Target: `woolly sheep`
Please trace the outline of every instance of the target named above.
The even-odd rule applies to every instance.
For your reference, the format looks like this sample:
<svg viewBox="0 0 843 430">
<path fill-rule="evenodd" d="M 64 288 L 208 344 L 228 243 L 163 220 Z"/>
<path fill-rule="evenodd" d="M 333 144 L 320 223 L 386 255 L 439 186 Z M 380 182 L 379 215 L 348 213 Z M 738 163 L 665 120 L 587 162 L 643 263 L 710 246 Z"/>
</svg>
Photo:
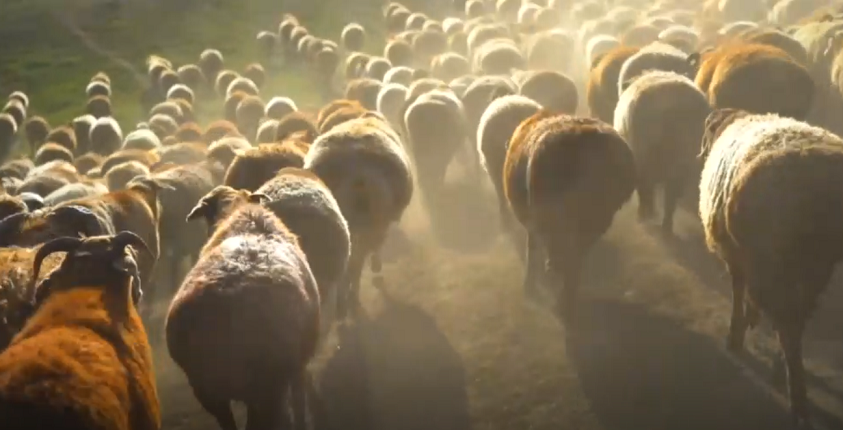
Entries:
<svg viewBox="0 0 843 430">
<path fill-rule="evenodd" d="M 18 128 L 22 127 L 27 117 L 26 112 L 26 108 L 24 104 L 20 101 L 16 99 L 10 99 L 6 104 L 0 113 L 10 115 L 14 119 L 16 127 Z"/>
<path fill-rule="evenodd" d="M 155 149 L 161 146 L 161 142 L 157 135 L 152 131 L 147 129 L 140 129 L 130 132 L 124 139 L 122 149 L 127 149 L 150 150 Z"/>
<path fill-rule="evenodd" d="M 113 117 L 101 117 L 95 122 L 90 131 L 91 151 L 102 155 L 106 156 L 119 149 L 122 145 L 123 137 L 122 130 L 118 122 Z"/>
<path fill-rule="evenodd" d="M 194 122 L 186 122 L 181 124 L 173 135 L 177 142 L 194 142 L 198 141 L 202 138 L 204 131 L 201 126 L 200 126 Z"/>
<path fill-rule="evenodd" d="M 391 40 L 386 45 L 384 49 L 384 57 L 394 66 L 399 66 L 412 67 L 415 59 L 415 57 L 412 46 L 407 42 L 400 40 Z"/>
<path fill-rule="evenodd" d="M 11 153 L 15 135 L 17 134 L 18 128 L 15 118 L 8 114 L 0 113 L 0 161 L 4 161 L 7 156 Z"/>
<path fill-rule="evenodd" d="M 245 204 L 228 217 L 215 230 L 202 252 L 200 259 L 188 274 L 171 304 L 166 321 L 166 340 L 170 357 L 184 372 L 199 402 L 217 421 L 221 428 L 233 430 L 236 426 L 230 404 L 232 400 L 246 402 L 249 410 L 248 421 L 259 427 L 289 426 L 290 417 L 286 406 L 288 393 L 292 395 L 293 417 L 297 428 L 306 428 L 306 395 L 307 365 L 316 352 L 320 328 L 319 294 L 313 276 L 297 239 L 271 211 L 257 204 Z M 259 200 L 260 196 L 250 196 L 251 201 Z M 262 357 L 257 363 L 253 357 Z"/>
<path fill-rule="evenodd" d="M 343 48 L 349 51 L 362 51 L 366 40 L 366 31 L 360 24 L 354 23 L 349 23 L 342 29 L 341 37 Z"/>
<path fill-rule="evenodd" d="M 32 270 L 34 280 L 39 277 L 44 259 L 59 252 L 67 253 L 60 265 L 38 284 L 36 295 L 37 309 L 9 346 L 0 356 L 0 373 L 6 376 L 0 383 L 0 414 L 10 422 L 23 423 L 32 428 L 114 428 L 155 430 L 161 427 L 161 417 L 155 383 L 151 350 L 144 327 L 136 311 L 142 288 L 136 278 L 137 264 L 126 249 L 131 246 L 144 250 L 148 249 L 141 238 L 128 232 L 123 232 L 116 235 L 83 239 L 69 237 L 56 239 L 45 244 L 37 250 Z M 84 348 L 80 348 L 79 341 L 84 341 Z"/>
<path fill-rule="evenodd" d="M 217 95 L 223 97 L 227 95 L 227 90 L 233 81 L 239 77 L 239 75 L 237 72 L 230 70 L 221 70 L 217 75 L 215 81 L 214 88 Z"/>
<path fill-rule="evenodd" d="M 594 67 L 599 59 L 613 49 L 619 46 L 620 42 L 614 36 L 599 34 L 590 38 L 587 43 L 585 51 L 587 67 L 590 71 Z"/>
<path fill-rule="evenodd" d="M 348 82 L 345 91 L 345 98 L 351 100 L 355 100 L 361 103 L 366 108 L 370 110 L 375 110 L 377 103 L 377 96 L 383 83 L 378 80 L 367 78 L 362 79 L 356 79 Z"/>
<path fill-rule="evenodd" d="M 217 76 L 224 66 L 224 59 L 220 51 L 213 49 L 205 49 L 200 55 L 199 62 L 199 66 L 206 77 L 210 80 L 214 80 Z"/>
<path fill-rule="evenodd" d="M 74 166 L 79 173 L 83 175 L 87 175 L 92 168 L 97 168 L 101 165 L 105 158 L 101 155 L 89 152 L 78 157 L 74 158 Z"/>
<path fill-rule="evenodd" d="M 255 84 L 256 88 L 262 88 L 266 80 L 266 72 L 263 66 L 259 63 L 249 63 L 245 68 L 242 74 L 243 77 L 249 79 Z"/>
<path fill-rule="evenodd" d="M 252 147 L 251 143 L 243 137 L 224 137 L 214 142 L 208 147 L 207 160 L 218 163 L 227 170 L 239 152 L 244 152 Z"/>
<path fill-rule="evenodd" d="M 518 48 L 514 44 L 508 43 L 504 43 L 502 39 L 500 42 L 488 42 L 479 47 L 474 57 L 474 70 L 490 75 L 504 75 L 509 73 L 513 69 L 520 69 L 526 67 L 526 61 Z"/>
<path fill-rule="evenodd" d="M 614 124 L 614 113 L 620 93 L 618 89 L 619 79 L 621 69 L 627 60 L 637 53 L 640 48 L 619 46 L 607 53 L 595 63 L 590 70 L 586 90 L 587 101 L 591 115 L 609 124 Z"/>
<path fill-rule="evenodd" d="M 231 81 L 226 90 L 226 95 L 229 96 L 236 92 L 243 92 L 249 95 L 253 95 L 255 96 L 259 94 L 259 88 L 252 80 L 242 76 L 239 76 Z"/>
<path fill-rule="evenodd" d="M 579 102 L 576 85 L 570 78 L 558 72 L 552 71 L 532 71 L 527 74 L 526 78 L 520 85 L 520 94 L 536 101 L 546 109 L 562 113 L 575 114 Z"/>
<path fill-rule="evenodd" d="M 34 167 L 34 163 L 28 158 L 20 158 L 15 160 L 11 160 L 6 162 L 0 166 L 0 177 L 5 178 L 11 178 L 24 179 Z"/>
<path fill-rule="evenodd" d="M 181 82 L 188 87 L 195 93 L 205 88 L 208 82 L 206 76 L 203 71 L 199 66 L 192 64 L 187 64 L 177 68 L 177 73 Z"/>
<path fill-rule="evenodd" d="M 527 294 L 536 294 L 544 259 L 541 254 L 546 256 L 549 272 L 556 282 L 557 306 L 566 324 L 574 324 L 576 320 L 576 304 L 584 260 L 589 249 L 610 228 L 615 214 L 632 195 L 636 176 L 633 156 L 625 141 L 608 125 L 596 119 L 575 117 L 545 111 L 541 111 L 520 124 L 509 142 L 503 173 L 504 194 L 515 217 L 527 230 L 526 269 L 524 285 Z"/>
<path fill-rule="evenodd" d="M 148 166 L 138 161 L 127 161 L 113 166 L 106 171 L 101 168 L 101 172 L 104 178 L 108 190 L 113 192 L 125 189 L 127 184 L 135 177 L 144 175 L 148 175 L 150 171 Z"/>
<path fill-rule="evenodd" d="M 413 80 L 413 69 L 405 66 L 397 66 L 392 68 L 384 75 L 383 80 L 383 84 L 400 84 L 406 86 L 410 85 Z"/>
<path fill-rule="evenodd" d="M 804 328 L 821 292 L 827 287 L 835 265 L 843 254 L 838 238 L 843 240 L 843 230 L 837 221 L 841 215 L 843 184 L 838 178 L 843 165 L 843 141 L 832 133 L 796 120 L 771 114 L 759 115 L 733 109 L 714 111 L 706 122 L 707 135 L 702 148 L 704 163 L 700 184 L 699 212 L 709 248 L 725 262 L 732 278 L 733 310 L 727 345 L 732 352 L 742 351 L 746 329 L 756 325 L 760 316 L 759 311 L 772 320 L 784 355 L 793 425 L 802 428 L 810 427 L 801 345 Z"/>
<path fill-rule="evenodd" d="M 235 114 L 236 123 L 240 132 L 246 136 L 255 136 L 260 122 L 264 115 L 265 106 L 262 100 L 256 96 L 246 96 L 241 100 L 236 109 Z"/>
<path fill-rule="evenodd" d="M 39 116 L 35 116 L 29 118 L 25 123 L 23 128 L 26 139 L 32 152 L 36 151 L 42 144 L 46 142 L 47 137 L 50 132 L 51 128 L 47 120 Z"/>
<path fill-rule="evenodd" d="M 208 145 L 218 140 L 228 136 L 240 136 L 239 131 L 234 123 L 226 120 L 217 120 L 208 125 L 201 139 L 202 142 Z"/>
<path fill-rule="evenodd" d="M 518 87 L 508 78 L 493 76 L 483 76 L 473 81 L 466 89 L 462 97 L 462 100 L 467 117 L 469 130 L 477 130 L 480 119 L 488 106 L 495 97 L 510 94 L 518 94 Z M 476 136 L 469 136 L 473 138 Z"/>
<path fill-rule="evenodd" d="M 500 219 L 503 232 L 512 233 L 513 223 L 506 199 L 503 192 L 502 174 L 509 141 L 518 126 L 525 120 L 540 111 L 542 107 L 538 102 L 521 95 L 507 95 L 497 98 L 490 103 L 479 120 L 476 140 L 478 157 L 481 165 L 488 175 L 495 189 L 498 199 Z"/>
<path fill-rule="evenodd" d="M 155 151 L 160 158 L 157 164 L 162 165 L 168 163 L 179 165 L 185 165 L 192 164 L 204 161 L 207 155 L 207 145 L 197 142 L 181 142 L 163 146 Z M 153 171 L 156 166 L 152 166 Z"/>
<path fill-rule="evenodd" d="M 694 70 L 687 60 L 687 56 L 684 52 L 673 46 L 662 42 L 653 42 L 643 47 L 625 61 L 621 67 L 618 77 L 618 98 L 635 78 L 652 70 L 669 71 L 685 76 L 690 77 L 694 76 Z"/>
<path fill-rule="evenodd" d="M 316 125 L 311 117 L 308 114 L 298 111 L 287 115 L 280 120 L 276 132 L 276 141 L 280 142 L 292 137 L 299 134 L 299 139 L 305 143 L 309 143 L 313 141 L 319 133 Z"/>
<path fill-rule="evenodd" d="M 42 197 L 69 183 L 77 182 L 79 178 L 74 166 L 65 160 L 53 160 L 32 168 L 27 174 L 23 181 L 17 188 L 17 193 L 31 192 Z"/>
<path fill-rule="evenodd" d="M 614 127 L 630 146 L 635 157 L 638 175 L 636 188 L 639 201 L 638 215 L 643 221 L 651 218 L 655 213 L 654 186 L 664 186 L 664 210 L 662 225 L 665 232 L 673 233 L 673 217 L 678 201 L 697 169 L 696 165 L 699 143 L 702 139 L 705 121 L 710 109 L 706 97 L 689 78 L 669 71 L 650 71 L 636 79 L 621 95 L 614 114 Z"/>
<path fill-rule="evenodd" d="M 30 105 L 30 100 L 28 96 L 24 92 L 20 91 L 14 91 L 8 96 L 8 100 L 13 101 L 18 101 L 22 105 L 24 109 L 28 109 Z"/>
<path fill-rule="evenodd" d="M 106 186 L 98 182 L 79 182 L 66 185 L 49 194 L 43 200 L 44 207 L 49 207 L 56 206 L 67 201 L 102 195 L 109 191 Z"/>
<path fill-rule="evenodd" d="M 84 154 L 90 151 L 90 131 L 97 119 L 91 115 L 84 115 L 74 119 L 72 122 L 72 127 L 74 131 L 74 135 L 76 140 L 76 145 L 75 154 L 79 155 Z"/>
<path fill-rule="evenodd" d="M 225 120 L 236 123 L 236 115 L 237 109 L 241 101 L 250 96 L 248 93 L 241 91 L 237 91 L 226 97 L 223 106 L 223 116 Z"/>
<path fill-rule="evenodd" d="M 171 116 L 163 114 L 155 114 L 148 120 L 149 128 L 162 142 L 162 146 L 164 144 L 163 139 L 172 135 L 178 130 L 179 124 Z"/>
<path fill-rule="evenodd" d="M 405 86 L 397 84 L 386 84 L 381 89 L 378 95 L 377 104 L 377 110 L 386 116 L 392 124 L 400 124 L 399 112 L 402 106 L 407 101 L 408 90 Z"/>
<path fill-rule="evenodd" d="M 72 163 L 74 158 L 72 152 L 63 146 L 52 142 L 48 142 L 41 146 L 36 153 L 33 160 L 36 165 L 42 165 L 48 162 L 58 160 L 63 160 Z"/>
<path fill-rule="evenodd" d="M 110 85 L 101 81 L 91 81 L 87 86 L 85 90 L 87 97 L 90 98 L 97 96 L 111 97 L 111 89 Z"/>
<path fill-rule="evenodd" d="M 112 116 L 113 112 L 111 101 L 107 96 L 98 95 L 90 98 L 86 104 L 86 113 L 95 117 L 96 118 L 100 118 Z"/>
<path fill-rule="evenodd" d="M 471 72 L 471 67 L 469 61 L 464 57 L 455 53 L 449 52 L 434 57 L 431 61 L 431 75 L 436 78 L 446 81 L 450 81 Z"/>
<path fill-rule="evenodd" d="M 191 104 L 194 103 L 195 99 L 194 91 L 188 86 L 184 84 L 176 84 L 171 87 L 167 92 L 166 97 L 169 100 L 174 100 L 179 99 L 184 100 Z"/>
<path fill-rule="evenodd" d="M 255 143 L 257 144 L 268 143 L 272 143 L 276 141 L 277 129 L 279 124 L 279 120 L 268 119 L 261 122 L 256 132 L 256 136 Z"/>
<path fill-rule="evenodd" d="M 346 275 L 338 289 L 338 318 L 344 318 L 349 310 L 356 312 L 358 308 L 360 278 L 367 257 L 372 256 L 371 263 L 376 287 L 383 284 L 380 251 L 390 225 L 398 221 L 409 204 L 413 193 L 413 175 L 408 157 L 401 145 L 399 136 L 384 121 L 377 118 L 368 117 L 348 121 L 319 136 L 311 146 L 304 160 L 304 167 L 313 172 L 324 181 L 337 201 L 348 224 L 352 237 L 352 251 Z"/>
<path fill-rule="evenodd" d="M 279 120 L 288 114 L 298 110 L 296 103 L 288 97 L 274 97 L 266 103 L 265 112 L 265 116 L 268 118 Z"/>
<path fill-rule="evenodd" d="M 184 113 L 180 105 L 174 100 L 168 100 L 157 104 L 150 109 L 149 114 L 150 118 L 154 116 L 159 114 L 168 116 L 176 121 L 181 121 L 184 117 Z"/>
<path fill-rule="evenodd" d="M 78 150 L 78 137 L 75 132 L 74 129 L 68 126 L 60 126 L 51 130 L 47 135 L 44 142 L 53 142 L 69 150 L 74 152 Z"/>
<path fill-rule="evenodd" d="M 245 189 L 251 191 L 255 191 L 267 181 L 276 175 L 279 170 L 286 167 L 303 167 L 305 152 L 301 147 L 288 140 L 282 143 L 266 144 L 259 145 L 237 155 L 227 170 L 223 184 L 236 189 Z"/>
<path fill-rule="evenodd" d="M 378 57 L 373 57 L 368 61 L 366 65 L 365 72 L 366 77 L 379 81 L 382 81 L 385 75 L 393 66 L 386 58 Z"/>
</svg>

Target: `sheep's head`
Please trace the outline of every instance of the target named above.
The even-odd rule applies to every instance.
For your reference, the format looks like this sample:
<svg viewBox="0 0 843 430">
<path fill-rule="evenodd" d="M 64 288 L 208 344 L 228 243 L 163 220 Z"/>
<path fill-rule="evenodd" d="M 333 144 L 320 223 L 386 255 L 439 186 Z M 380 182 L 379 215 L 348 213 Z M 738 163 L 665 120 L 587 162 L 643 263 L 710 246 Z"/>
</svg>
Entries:
<svg viewBox="0 0 843 430">
<path fill-rule="evenodd" d="M 714 109 L 707 117 L 705 121 L 703 138 L 701 144 L 701 151 L 698 157 L 700 160 L 705 161 L 709 154 L 712 148 L 714 143 L 727 126 L 740 118 L 750 115 L 750 112 L 744 110 L 731 108 Z"/>
<path fill-rule="evenodd" d="M 264 200 L 270 200 L 266 194 L 251 192 L 247 190 L 237 190 L 228 186 L 222 185 L 215 188 L 203 197 L 187 216 L 186 221 L 189 222 L 197 219 L 201 217 L 205 219 L 208 225 L 209 231 L 209 235 L 213 233 L 219 223 L 240 206 L 250 203 L 260 204 Z"/>
<path fill-rule="evenodd" d="M 7 217 L 0 221 L 0 247 L 18 246 L 25 247 L 35 246 L 56 238 L 66 237 L 93 236 L 107 234 L 107 229 L 96 215 L 86 207 L 78 205 L 63 205 L 52 208 L 30 212 L 18 213 Z"/>
<path fill-rule="evenodd" d="M 50 255 L 59 252 L 66 252 L 65 257 L 60 266 L 37 286 L 35 296 L 36 305 L 42 303 L 52 292 L 80 287 L 99 287 L 117 294 L 130 294 L 133 302 L 136 306 L 142 298 L 142 291 L 138 269 L 135 257 L 137 252 L 144 252 L 152 254 L 145 242 L 137 235 L 127 230 L 112 236 L 98 236 L 85 238 L 71 237 L 63 237 L 51 240 L 39 248 L 35 256 L 33 266 L 33 280 L 37 279 L 44 259 Z M 133 251 L 130 246 L 138 251 Z"/>
</svg>

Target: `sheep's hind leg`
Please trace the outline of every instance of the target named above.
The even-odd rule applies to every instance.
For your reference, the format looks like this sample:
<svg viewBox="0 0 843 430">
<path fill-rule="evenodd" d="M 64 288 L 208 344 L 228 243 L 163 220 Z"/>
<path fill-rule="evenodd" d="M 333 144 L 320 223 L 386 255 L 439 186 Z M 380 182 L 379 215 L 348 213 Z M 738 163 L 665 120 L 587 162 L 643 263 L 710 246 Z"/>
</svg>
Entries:
<svg viewBox="0 0 843 430">
<path fill-rule="evenodd" d="M 193 389 L 195 397 L 200 404 L 207 412 L 213 416 L 222 430 L 237 430 L 237 426 L 234 417 L 229 400 L 215 397 L 201 389 L 194 387 Z"/>
<path fill-rule="evenodd" d="M 744 350 L 745 336 L 747 328 L 747 321 L 745 313 L 745 304 L 746 286 L 743 272 L 738 266 L 733 264 L 728 266 L 732 282 L 732 296 L 733 306 L 729 333 L 727 337 L 727 350 L 733 353 L 739 353 Z"/>
<path fill-rule="evenodd" d="M 307 392 L 311 381 L 306 368 L 293 378 L 291 389 L 292 399 L 291 397 L 294 427 L 295 430 L 308 430 L 308 415 Z"/>
<path fill-rule="evenodd" d="M 566 327 L 572 327 L 576 324 L 578 295 L 582 276 L 582 258 L 574 253 L 569 253 L 560 259 L 560 255 L 552 250 L 549 262 L 550 266 L 549 272 L 556 276 L 561 275 L 562 285 L 558 285 L 558 281 L 553 287 L 557 290 L 557 309 Z"/>
<path fill-rule="evenodd" d="M 662 231 L 668 235 L 672 235 L 674 230 L 674 218 L 683 187 L 683 182 L 677 178 L 676 180 L 668 181 L 664 186 L 664 203 L 662 225 Z"/>
<path fill-rule="evenodd" d="M 779 327 L 778 334 L 779 340 L 784 356 L 787 373 L 787 383 L 791 412 L 794 428 L 806 430 L 812 428 L 809 416 L 807 392 L 802 354 L 802 334 L 803 330 L 802 326 L 794 327 Z"/>
</svg>

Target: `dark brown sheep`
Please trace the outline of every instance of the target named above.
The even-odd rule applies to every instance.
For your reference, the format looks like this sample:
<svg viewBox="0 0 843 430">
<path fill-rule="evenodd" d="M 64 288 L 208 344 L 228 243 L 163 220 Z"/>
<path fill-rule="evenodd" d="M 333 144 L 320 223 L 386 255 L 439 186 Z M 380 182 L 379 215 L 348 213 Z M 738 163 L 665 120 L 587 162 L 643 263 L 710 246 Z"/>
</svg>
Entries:
<svg viewBox="0 0 843 430">
<path fill-rule="evenodd" d="M 371 116 L 349 121 L 333 128 L 330 132 L 318 137 L 307 154 L 304 167 L 318 175 L 328 187 L 336 199 L 347 222 L 352 235 L 352 251 L 346 276 L 340 284 L 338 294 L 338 316 L 343 319 L 350 310 L 356 313 L 359 306 L 359 287 L 363 268 L 367 258 L 371 257 L 371 266 L 375 275 L 375 287 L 383 286 L 380 251 L 390 225 L 398 221 L 409 204 L 413 193 L 413 177 L 408 156 L 401 145 L 399 135 L 383 120 Z"/>
<path fill-rule="evenodd" d="M 74 119 L 72 122 L 76 143 L 74 151 L 76 155 L 81 155 L 90 152 L 90 131 L 97 119 L 90 115 L 84 115 Z"/>
<path fill-rule="evenodd" d="M 378 80 L 369 78 L 362 78 L 349 81 L 347 84 L 344 98 L 346 99 L 358 101 L 365 107 L 370 110 L 376 110 L 377 106 L 377 96 L 383 83 Z"/>
<path fill-rule="evenodd" d="M 206 159 L 208 148 L 204 143 L 198 142 L 182 142 L 159 148 L 156 152 L 160 158 L 158 164 L 172 163 L 178 165 L 186 165 L 201 162 Z M 151 170 L 155 170 L 155 165 L 153 165 Z"/>
<path fill-rule="evenodd" d="M 155 383 L 151 350 L 144 327 L 135 308 L 142 292 L 136 276 L 138 266 L 126 248 L 130 246 L 146 251 L 142 238 L 127 232 L 113 236 L 86 238 L 60 238 L 47 243 L 37 250 L 31 276 L 37 280 L 45 259 L 59 252 L 67 253 L 60 265 L 39 283 L 35 294 L 37 309 L 0 358 L 0 414 L 6 422 L 25 423 L 30 429 L 84 428 L 158 430 L 162 423 Z"/>
<path fill-rule="evenodd" d="M 243 137 L 236 137 L 227 137 L 217 140 L 208 147 L 207 160 L 221 164 L 226 170 L 230 166 L 236 156 L 239 152 L 243 152 L 253 147 L 251 143 Z"/>
<path fill-rule="evenodd" d="M 281 143 L 263 144 L 237 155 L 227 170 L 223 184 L 236 189 L 245 189 L 251 191 L 255 191 L 267 181 L 274 177 L 280 169 L 287 167 L 303 167 L 305 153 L 300 146 L 289 140 Z"/>
<path fill-rule="evenodd" d="M 128 161 L 114 165 L 106 172 L 100 171 L 107 187 L 109 191 L 118 191 L 126 188 L 127 184 L 134 178 L 138 176 L 148 175 L 150 172 L 149 167 L 144 164 L 137 161 Z"/>
<path fill-rule="evenodd" d="M 159 160 L 159 156 L 156 152 L 142 149 L 122 149 L 113 153 L 106 158 L 101 165 L 101 173 L 104 175 L 108 173 L 113 166 L 131 161 L 136 161 L 147 167 L 149 167 L 160 161 Z"/>
<path fill-rule="evenodd" d="M 68 126 L 60 126 L 53 129 L 46 135 L 45 142 L 52 142 L 58 144 L 71 151 L 76 152 L 78 148 L 78 137 L 74 129 Z M 37 147 L 33 149 L 37 152 Z"/>
<path fill-rule="evenodd" d="M 86 106 L 86 113 L 97 118 L 109 117 L 113 115 L 110 97 L 101 95 L 97 95 L 88 99 Z"/>
<path fill-rule="evenodd" d="M 586 97 L 591 115 L 609 124 L 614 124 L 614 113 L 619 97 L 618 83 L 621 69 L 626 60 L 636 54 L 640 48 L 622 46 L 618 46 L 607 53 L 594 62 L 589 74 L 586 89 Z"/>
<path fill-rule="evenodd" d="M 233 123 L 236 123 L 237 119 L 236 111 L 241 101 L 250 96 L 247 92 L 237 91 L 226 96 L 223 107 L 223 115 L 224 119 Z"/>
<path fill-rule="evenodd" d="M 50 132 L 51 128 L 47 120 L 39 116 L 33 116 L 26 121 L 23 128 L 25 136 L 30 148 L 31 153 L 37 151 L 40 146 L 47 141 L 47 137 Z"/>
<path fill-rule="evenodd" d="M 516 219 L 527 229 L 526 270 L 524 285 L 527 294 L 535 294 L 544 267 L 542 254 L 546 255 L 548 267 L 557 295 L 557 306 L 566 324 L 575 324 L 576 304 L 584 260 L 590 248 L 611 226 L 615 213 L 629 200 L 635 188 L 636 172 L 632 153 L 624 140 L 607 124 L 593 118 L 580 118 L 541 110 L 520 125 L 510 140 L 503 172 L 504 193 Z"/>
<path fill-rule="evenodd" d="M 176 84 L 171 87 L 168 91 L 166 95 L 166 99 L 177 103 L 180 100 L 186 101 L 189 105 L 195 102 L 195 93 L 190 87 L 185 84 Z M 182 117 L 185 115 L 182 111 Z"/>
<path fill-rule="evenodd" d="M 172 100 L 168 100 L 157 104 L 152 108 L 150 109 L 149 114 L 150 118 L 154 116 L 159 114 L 168 116 L 175 121 L 179 122 L 184 118 L 184 114 L 179 104 Z"/>
<path fill-rule="evenodd" d="M 307 143 L 312 143 L 319 134 L 317 126 L 313 119 L 309 114 L 299 111 L 287 115 L 280 120 L 276 132 L 276 141 L 280 142 L 290 138 L 294 135 L 301 134 L 301 140 Z"/>
<path fill-rule="evenodd" d="M 295 428 L 306 428 L 306 395 L 307 365 L 315 353 L 320 331 L 319 294 L 305 256 L 294 234 L 268 209 L 256 204 L 246 204 L 222 221 L 202 251 L 200 259 L 187 276 L 170 307 L 166 322 L 167 347 L 172 360 L 184 371 L 198 401 L 216 420 L 222 429 L 237 429 L 229 402 L 242 401 L 247 403 L 249 422 L 260 428 L 289 428 L 291 419 L 286 402 L 291 401 Z M 202 202 L 190 219 L 199 218 Z M 249 197 L 254 201 L 261 197 Z"/>
</svg>

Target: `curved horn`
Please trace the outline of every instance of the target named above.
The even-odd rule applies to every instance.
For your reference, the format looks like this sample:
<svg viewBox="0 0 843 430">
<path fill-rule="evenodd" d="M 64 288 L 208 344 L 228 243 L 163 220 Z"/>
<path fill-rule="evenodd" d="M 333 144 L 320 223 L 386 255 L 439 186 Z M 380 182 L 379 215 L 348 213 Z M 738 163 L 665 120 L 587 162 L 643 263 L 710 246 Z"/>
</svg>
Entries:
<svg viewBox="0 0 843 430">
<path fill-rule="evenodd" d="M 56 216 L 66 215 L 81 222 L 83 230 L 75 232 L 78 234 L 82 234 L 87 237 L 108 234 L 101 224 L 99 218 L 87 207 L 76 205 L 58 206 L 53 210 L 51 215 Z"/>
<path fill-rule="evenodd" d="M 57 252 L 70 252 L 79 247 L 82 243 L 81 239 L 73 237 L 61 237 L 47 242 L 39 248 L 34 258 L 33 269 L 33 284 L 37 280 L 43 260 L 50 255 Z"/>
<path fill-rule="evenodd" d="M 143 239 L 133 232 L 127 231 L 121 231 L 113 237 L 111 241 L 116 251 L 117 250 L 123 251 L 127 246 L 131 245 L 140 250 L 141 249 L 145 251 L 152 256 L 154 255 L 149 248 Z"/>
</svg>

